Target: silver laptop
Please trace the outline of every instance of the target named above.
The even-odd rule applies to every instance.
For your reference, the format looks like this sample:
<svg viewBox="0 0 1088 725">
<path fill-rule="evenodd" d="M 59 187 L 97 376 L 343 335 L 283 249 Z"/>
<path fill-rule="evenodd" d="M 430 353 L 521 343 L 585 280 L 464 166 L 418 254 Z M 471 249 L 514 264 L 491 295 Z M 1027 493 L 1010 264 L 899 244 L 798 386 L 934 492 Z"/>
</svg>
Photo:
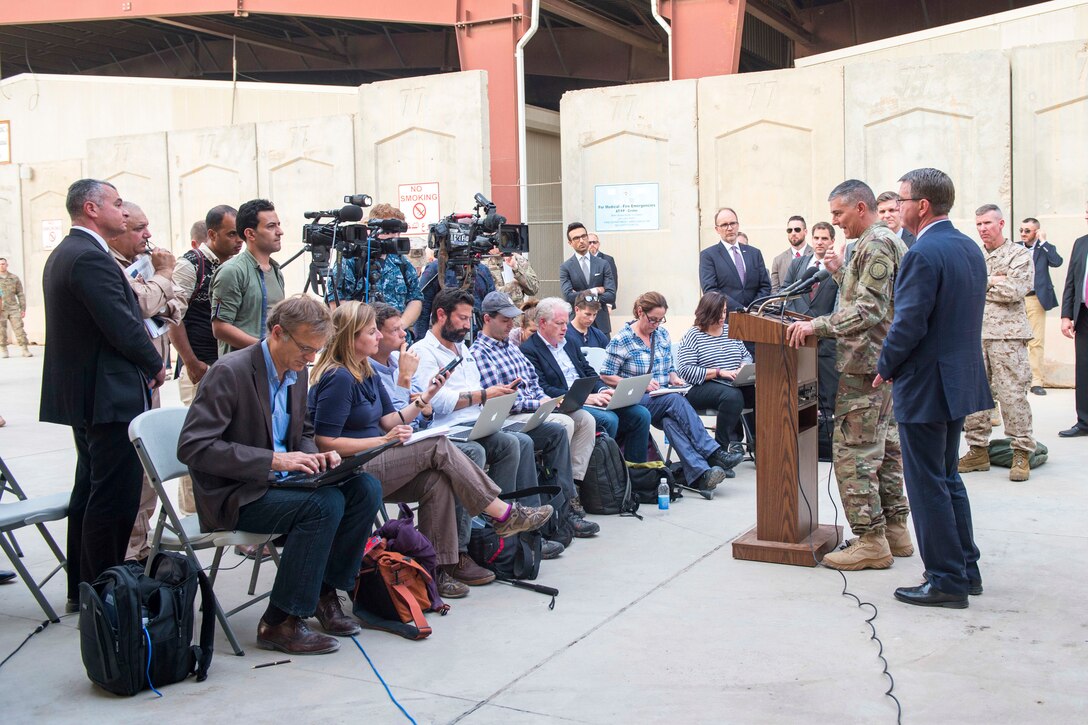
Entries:
<svg viewBox="0 0 1088 725">
<path fill-rule="evenodd" d="M 547 399 L 541 403 L 540 407 L 527 419 L 523 421 L 515 421 L 504 424 L 502 430 L 509 432 L 527 432 L 531 431 L 543 423 L 556 408 L 561 401 L 563 397 L 556 397 Z"/>
<path fill-rule="evenodd" d="M 616 387 L 609 403 L 605 410 L 614 410 L 638 404 L 646 392 L 647 387 L 652 378 L 652 374 L 647 374 L 628 378 L 622 379 Z M 598 406 L 585 406 L 589 407 L 600 407 Z"/>
<path fill-rule="evenodd" d="M 508 395 L 488 399 L 475 423 L 471 425 L 466 424 L 450 427 L 449 439 L 462 442 L 479 439 L 494 434 L 500 430 L 505 422 L 516 399 L 516 392 Z"/>
<path fill-rule="evenodd" d="M 747 363 L 742 365 L 732 382 L 732 386 L 741 386 L 753 384 L 755 381 L 755 365 L 752 363 Z"/>
</svg>

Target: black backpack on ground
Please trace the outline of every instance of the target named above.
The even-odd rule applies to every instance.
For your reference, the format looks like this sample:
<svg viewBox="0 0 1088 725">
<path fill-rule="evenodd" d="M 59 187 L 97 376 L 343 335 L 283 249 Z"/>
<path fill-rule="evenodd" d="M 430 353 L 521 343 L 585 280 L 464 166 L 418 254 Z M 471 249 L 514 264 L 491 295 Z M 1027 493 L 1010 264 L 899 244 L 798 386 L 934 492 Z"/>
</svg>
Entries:
<svg viewBox="0 0 1088 725">
<path fill-rule="evenodd" d="M 135 563 L 122 564 L 106 570 L 92 583 L 80 583 L 80 634 L 82 659 L 90 681 L 114 694 L 130 696 L 147 689 L 180 681 L 195 673 L 198 682 L 205 680 L 212 657 L 215 626 L 215 610 L 211 587 L 205 574 L 182 555 L 160 551 L 153 561 L 150 577 L 144 574 L 144 567 Z M 193 646 L 195 594 L 199 586 L 203 606 L 199 645 Z"/>
<path fill-rule="evenodd" d="M 548 504 L 553 507 L 554 513 L 547 523 L 537 531 L 546 539 L 558 542 L 565 547 L 570 545 L 574 537 L 573 528 L 569 520 L 571 510 L 570 501 L 559 485 L 555 471 L 549 468 L 543 464 L 542 457 L 538 455 L 537 463 L 538 479 L 538 486 L 534 489 L 543 494 L 540 498 L 540 505 Z M 524 494 L 520 490 L 517 494 Z M 499 496 L 507 500 L 506 496 Z"/>
<path fill-rule="evenodd" d="M 498 578 L 506 580 L 534 580 L 538 575 L 541 559 L 542 536 L 540 530 L 524 532 L 505 538 L 499 537 L 491 524 L 485 520 L 484 526 L 480 527 L 473 525 L 468 546 L 468 552 L 471 558 L 480 565 L 494 572 Z M 539 486 L 499 496 L 505 501 L 512 501 L 540 494 L 555 496 L 561 492 L 557 486 Z"/>
<path fill-rule="evenodd" d="M 670 490 L 670 502 L 683 497 L 679 486 L 686 482 L 682 470 L 682 464 L 676 462 L 670 466 L 661 461 L 651 461 L 646 463 L 627 463 L 631 492 L 634 499 L 638 502 L 644 504 L 657 504 L 657 489 L 663 476 L 667 479 Z"/>
<path fill-rule="evenodd" d="M 633 498 L 628 470 L 616 441 L 606 435 L 598 434 L 589 462 L 588 468 L 581 487 L 580 497 L 582 505 L 588 513 L 598 515 L 633 514 L 639 508 L 639 502 Z"/>
</svg>

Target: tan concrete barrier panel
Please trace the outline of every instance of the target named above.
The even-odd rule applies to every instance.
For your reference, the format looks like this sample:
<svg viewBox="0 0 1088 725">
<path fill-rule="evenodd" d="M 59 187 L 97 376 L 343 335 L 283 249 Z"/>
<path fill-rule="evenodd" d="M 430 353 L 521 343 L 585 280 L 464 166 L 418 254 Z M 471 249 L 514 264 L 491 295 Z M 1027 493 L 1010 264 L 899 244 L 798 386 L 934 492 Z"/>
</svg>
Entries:
<svg viewBox="0 0 1088 725">
<path fill-rule="evenodd" d="M 696 102 L 697 85 L 695 80 L 632 85 L 566 93 L 561 102 L 563 153 L 563 222 L 580 221 L 600 236 L 602 248 L 615 257 L 621 281 L 612 328 L 629 320 L 634 299 L 642 292 L 654 289 L 664 294 L 670 305 L 669 331 L 676 336 L 683 333 L 699 299 L 698 265 L 699 241 L 699 165 Z M 656 229 L 651 221 L 635 221 L 627 225 L 642 229 L 606 231 L 609 226 L 624 226 L 623 221 L 611 216 L 606 224 L 603 193 L 623 194 L 625 185 L 650 204 L 656 197 Z M 636 190 L 634 185 L 657 184 L 656 196 L 646 187 Z M 568 246 L 562 258 L 569 258 L 572 253 Z"/>
<path fill-rule="evenodd" d="M 750 243 L 760 248 L 767 264 L 788 246 L 785 229 L 788 218 L 796 213 L 804 217 L 810 230 L 815 221 L 829 221 L 827 195 L 843 178 L 843 75 L 841 67 L 825 66 L 816 68 L 775 71 L 700 79 L 698 88 L 699 148 L 700 239 L 702 248 L 715 244 L 720 238 L 713 228 L 715 210 L 726 205 L 736 210 L 742 231 L 749 235 Z"/>
<path fill-rule="evenodd" d="M 1011 199 L 1011 167 L 1009 103 L 1009 61 L 1000 50 L 855 64 L 845 67 L 845 175 L 867 180 L 877 194 L 886 189 L 898 190 L 898 178 L 909 169 L 932 166 L 949 173 L 956 187 L 956 201 L 950 218 L 962 231 L 974 237 L 974 209 L 985 203 L 995 203 L 1008 210 Z"/>
<path fill-rule="evenodd" d="M 189 229 L 193 220 L 183 225 L 180 236 L 174 233 L 171 218 L 167 144 L 167 133 L 157 133 L 94 139 L 87 140 L 87 173 L 89 177 L 109 181 L 116 186 L 122 198 L 140 206 L 147 216 L 153 245 L 171 249 L 177 255 L 189 250 Z"/>
</svg>

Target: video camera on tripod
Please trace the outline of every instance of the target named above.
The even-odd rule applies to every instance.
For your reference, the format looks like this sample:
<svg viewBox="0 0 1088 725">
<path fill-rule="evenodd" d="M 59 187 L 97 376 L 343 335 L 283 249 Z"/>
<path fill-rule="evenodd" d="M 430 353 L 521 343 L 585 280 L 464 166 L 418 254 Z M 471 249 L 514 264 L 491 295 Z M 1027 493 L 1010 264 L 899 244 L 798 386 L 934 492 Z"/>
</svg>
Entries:
<svg viewBox="0 0 1088 725">
<path fill-rule="evenodd" d="M 453 265 L 460 282 L 464 277 L 465 270 L 472 268 L 496 245 L 504 254 L 529 252 L 528 229 L 527 224 L 508 224 L 505 217 L 497 213 L 496 205 L 478 192 L 474 197 L 475 205 L 473 213 L 454 213 L 429 226 L 428 246 L 437 253 L 444 252 L 447 266 Z"/>
</svg>

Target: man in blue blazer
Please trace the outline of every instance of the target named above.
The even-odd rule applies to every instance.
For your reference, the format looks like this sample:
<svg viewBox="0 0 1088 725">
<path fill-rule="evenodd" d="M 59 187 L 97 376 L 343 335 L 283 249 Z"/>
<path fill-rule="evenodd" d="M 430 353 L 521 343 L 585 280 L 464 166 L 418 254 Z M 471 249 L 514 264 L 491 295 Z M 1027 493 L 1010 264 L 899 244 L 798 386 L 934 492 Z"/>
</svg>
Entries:
<svg viewBox="0 0 1088 725">
<path fill-rule="evenodd" d="M 1030 217 L 1024 219 L 1020 226 L 1020 244 L 1031 251 L 1034 265 L 1034 285 L 1025 298 L 1025 307 L 1034 338 L 1028 343 L 1030 365 L 1032 370 L 1032 376 L 1030 392 L 1037 395 L 1045 395 L 1046 391 L 1043 385 L 1043 376 L 1046 312 L 1057 307 L 1058 303 L 1050 272 L 1050 267 L 1059 267 L 1064 261 L 1053 245 L 1047 242 L 1037 219 Z"/>
<path fill-rule="evenodd" d="M 1071 428 L 1058 432 L 1061 437 L 1075 437 L 1088 435 L 1088 307 L 1086 303 L 1088 298 L 1088 234 L 1074 241 L 1062 296 L 1061 327 L 1063 335 L 1074 340 L 1075 348 L 1075 401 L 1077 421 Z M 1088 207 L 1084 218 L 1088 222 Z"/>
<path fill-rule="evenodd" d="M 588 363 L 576 339 L 567 337 L 570 307 L 562 298 L 551 297 L 541 300 L 537 307 L 538 332 L 522 343 L 520 350 L 537 370 L 541 387 L 549 397 L 563 396 L 575 380 L 584 377 L 597 377 L 598 373 Z M 624 446 L 625 460 L 645 463 L 649 440 L 650 412 L 643 406 L 637 404 L 613 411 L 588 407 L 583 408 L 596 419 L 598 426 Z M 590 405 L 607 406 L 613 390 L 598 379 L 586 403 Z"/>
<path fill-rule="evenodd" d="M 771 293 L 771 281 L 761 253 L 756 247 L 738 243 L 739 224 L 737 215 L 732 209 L 722 207 L 715 215 L 715 229 L 721 238 L 721 242 L 701 251 L 699 265 L 700 285 L 703 293 L 716 290 L 726 297 L 728 311 L 743 309 L 754 300 Z"/>
<path fill-rule="evenodd" d="M 979 245 L 953 227 L 947 217 L 955 198 L 954 184 L 944 172 L 926 167 L 909 172 L 899 180 L 903 224 L 915 234 L 917 241 L 903 258 L 895 290 L 895 315 L 883 345 L 874 386 L 893 380 L 893 397 L 902 448 L 904 475 L 920 553 L 926 569 L 926 581 L 919 586 L 897 588 L 894 597 L 912 605 L 967 608 L 969 595 L 983 593 L 968 496 L 958 472 L 959 443 L 966 415 L 993 407 L 982 358 L 981 332 L 988 273 Z"/>
<path fill-rule="evenodd" d="M 128 436 L 128 423 L 150 407 L 150 389 L 161 386 L 165 378 L 163 361 L 150 339 L 135 295 L 123 271 L 114 260 L 105 241 L 126 231 L 128 215 L 115 187 L 107 182 L 84 178 L 70 185 L 65 203 L 73 228 L 46 260 L 43 277 L 46 323 L 46 338 L 39 420 L 72 427 L 76 451 L 75 479 L 69 506 L 67 545 L 68 612 L 78 607 L 78 583 L 94 581 L 104 570 L 122 563 L 140 502 L 143 469 Z"/>
</svg>

